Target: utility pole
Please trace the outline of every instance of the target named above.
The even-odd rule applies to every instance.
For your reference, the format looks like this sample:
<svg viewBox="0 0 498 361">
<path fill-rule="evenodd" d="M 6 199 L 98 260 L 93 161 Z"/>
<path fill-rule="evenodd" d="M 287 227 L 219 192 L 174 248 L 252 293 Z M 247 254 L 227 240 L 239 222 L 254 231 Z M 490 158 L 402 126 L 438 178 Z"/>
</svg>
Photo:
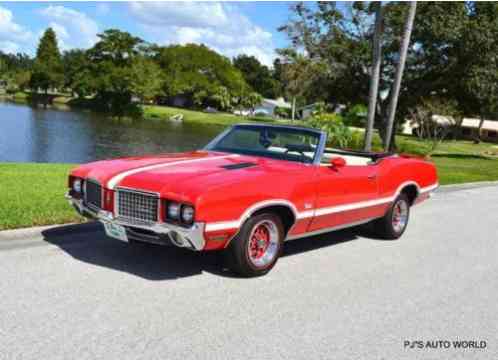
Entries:
<svg viewBox="0 0 498 361">
<path fill-rule="evenodd" d="M 388 151 L 391 145 L 394 121 L 402 77 L 406 60 L 407 52 L 411 36 L 416 9 L 416 1 L 411 1 L 409 7 L 409 11 L 406 19 L 403 37 L 400 49 L 400 58 L 396 70 L 395 80 L 393 85 L 392 94 L 389 105 L 388 112 L 388 120 L 386 129 L 385 144 L 385 150 Z"/>
<path fill-rule="evenodd" d="M 381 59 L 381 50 L 382 18 L 382 5 L 381 0 L 375 3 L 376 7 L 375 18 L 375 25 L 373 41 L 373 58 L 370 83 L 368 111 L 364 142 L 364 151 L 371 151 L 371 147 L 373 132 L 377 99 L 378 99 L 378 89 L 380 73 Z"/>
</svg>

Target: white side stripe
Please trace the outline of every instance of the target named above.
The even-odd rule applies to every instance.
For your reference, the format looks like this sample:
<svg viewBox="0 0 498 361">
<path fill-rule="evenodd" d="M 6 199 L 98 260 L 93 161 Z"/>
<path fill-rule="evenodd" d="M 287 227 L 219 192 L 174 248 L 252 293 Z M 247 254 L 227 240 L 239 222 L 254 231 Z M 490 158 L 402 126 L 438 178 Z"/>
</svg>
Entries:
<svg viewBox="0 0 498 361">
<path fill-rule="evenodd" d="M 234 229 L 239 228 L 240 224 L 240 220 L 235 221 L 210 223 L 206 224 L 205 229 L 206 232 L 216 231 L 228 229 Z"/>
<path fill-rule="evenodd" d="M 315 209 L 314 216 L 319 216 L 352 210 L 370 207 L 387 203 L 394 201 L 394 197 L 387 197 L 383 198 L 367 201 L 353 203 L 330 207 Z"/>
<path fill-rule="evenodd" d="M 118 183 L 126 177 L 130 175 L 149 170 L 153 169 L 181 164 L 193 163 L 194 162 L 205 161 L 233 157 L 238 157 L 239 155 L 234 154 L 232 155 L 217 156 L 211 157 L 207 157 L 192 159 L 183 159 L 183 160 L 166 163 L 155 164 L 138 168 L 133 169 L 120 173 L 109 180 L 107 184 L 108 189 L 114 189 Z"/>
<path fill-rule="evenodd" d="M 366 201 L 352 203 L 329 207 L 314 209 L 296 213 L 296 219 L 301 219 L 310 218 L 315 216 L 319 216 L 364 208 L 380 205 L 392 202 L 396 199 L 401 189 L 409 184 L 403 183 L 393 196 Z M 230 229 L 238 229 L 246 219 L 242 217 L 238 220 L 219 222 L 207 223 L 205 227 L 206 232 Z M 437 183 L 420 189 L 416 183 L 409 183 L 416 185 L 419 190 L 420 194 L 429 192 L 435 190 L 440 185 Z"/>
<path fill-rule="evenodd" d="M 426 193 L 434 190 L 438 188 L 439 186 L 439 184 L 437 183 L 434 184 L 420 189 L 420 193 Z"/>
</svg>

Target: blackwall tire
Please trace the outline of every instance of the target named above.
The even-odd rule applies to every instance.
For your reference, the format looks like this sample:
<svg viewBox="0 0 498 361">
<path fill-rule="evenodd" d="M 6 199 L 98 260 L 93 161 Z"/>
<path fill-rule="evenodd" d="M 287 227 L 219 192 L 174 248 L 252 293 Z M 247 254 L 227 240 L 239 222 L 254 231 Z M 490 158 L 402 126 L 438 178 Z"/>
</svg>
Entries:
<svg viewBox="0 0 498 361">
<path fill-rule="evenodd" d="M 377 235 L 382 238 L 388 240 L 395 240 L 400 238 L 406 230 L 409 221 L 410 211 L 410 202 L 406 194 L 401 193 L 394 201 L 386 214 L 381 218 L 373 222 L 373 227 Z"/>
<path fill-rule="evenodd" d="M 253 277 L 265 275 L 274 267 L 282 251 L 284 238 L 284 228 L 280 217 L 272 213 L 263 213 L 250 218 L 244 223 L 239 232 L 231 241 L 225 253 L 227 266 L 234 272 L 245 277 Z"/>
</svg>

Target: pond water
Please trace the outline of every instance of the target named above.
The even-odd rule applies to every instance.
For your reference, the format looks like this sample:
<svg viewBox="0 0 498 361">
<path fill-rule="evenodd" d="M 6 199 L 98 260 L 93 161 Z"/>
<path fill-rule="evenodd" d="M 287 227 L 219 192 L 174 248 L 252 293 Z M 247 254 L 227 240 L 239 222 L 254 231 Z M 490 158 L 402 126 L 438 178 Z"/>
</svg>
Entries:
<svg viewBox="0 0 498 361">
<path fill-rule="evenodd" d="M 61 163 L 80 163 L 122 156 L 193 150 L 202 148 L 225 127 L 209 125 L 190 125 L 178 124 L 162 120 L 116 121 L 88 111 L 63 110 L 52 108 L 46 109 L 7 102 L 0 102 L 0 162 L 38 162 Z"/>
</svg>

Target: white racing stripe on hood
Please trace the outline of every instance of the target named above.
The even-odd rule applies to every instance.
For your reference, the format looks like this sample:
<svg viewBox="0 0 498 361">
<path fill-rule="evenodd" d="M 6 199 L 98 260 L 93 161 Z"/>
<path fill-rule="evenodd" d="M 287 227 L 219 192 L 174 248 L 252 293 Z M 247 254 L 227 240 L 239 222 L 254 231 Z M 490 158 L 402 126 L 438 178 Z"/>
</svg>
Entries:
<svg viewBox="0 0 498 361">
<path fill-rule="evenodd" d="M 130 175 L 157 168 L 189 163 L 219 159 L 234 157 L 240 157 L 236 154 L 230 154 L 232 155 L 217 156 L 211 157 L 207 157 L 192 159 L 188 159 L 166 163 L 155 164 L 133 169 L 120 173 L 110 179 L 107 183 L 107 188 L 113 190 L 119 182 L 123 180 L 126 177 Z"/>
</svg>

